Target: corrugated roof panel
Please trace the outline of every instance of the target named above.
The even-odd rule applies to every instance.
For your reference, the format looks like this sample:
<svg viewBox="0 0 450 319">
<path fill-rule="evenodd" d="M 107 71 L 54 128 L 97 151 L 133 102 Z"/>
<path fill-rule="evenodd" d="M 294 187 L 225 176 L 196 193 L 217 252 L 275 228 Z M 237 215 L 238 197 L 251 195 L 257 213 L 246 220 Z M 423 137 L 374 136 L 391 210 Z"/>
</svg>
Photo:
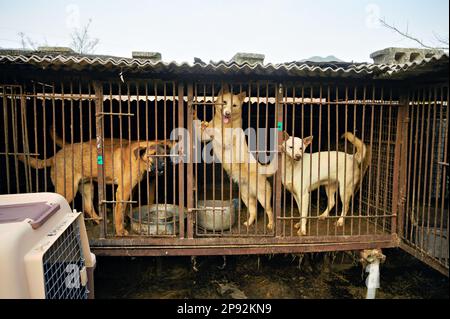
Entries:
<svg viewBox="0 0 450 319">
<path fill-rule="evenodd" d="M 220 61 L 216 62 L 191 64 L 187 63 L 167 62 L 153 62 L 149 60 L 102 56 L 59 55 L 37 54 L 9 54 L 3 55 L 0 50 L 0 64 L 27 64 L 42 68 L 49 68 L 53 70 L 78 70 L 117 71 L 127 73 L 160 73 L 194 75 L 251 75 L 297 77 L 320 77 L 371 78 L 388 78 L 392 76 L 399 78 L 401 74 L 410 75 L 428 65 L 439 63 L 448 65 L 449 55 L 446 53 L 419 61 L 400 65 L 391 65 L 360 63 L 303 63 L 295 62 L 279 64 L 252 64 Z"/>
</svg>

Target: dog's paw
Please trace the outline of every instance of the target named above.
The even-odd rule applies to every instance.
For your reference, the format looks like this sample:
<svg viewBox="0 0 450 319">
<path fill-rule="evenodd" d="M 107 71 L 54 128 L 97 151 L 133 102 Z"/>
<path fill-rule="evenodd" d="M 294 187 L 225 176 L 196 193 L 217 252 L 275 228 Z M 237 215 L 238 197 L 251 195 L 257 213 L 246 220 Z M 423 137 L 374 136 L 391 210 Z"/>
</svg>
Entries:
<svg viewBox="0 0 450 319">
<path fill-rule="evenodd" d="M 267 225 L 267 229 L 270 231 L 272 231 L 274 227 L 273 222 L 269 222 Z"/>
<path fill-rule="evenodd" d="M 318 220 L 325 220 L 328 216 L 328 214 L 326 213 L 322 213 L 322 214 L 318 216 Z"/>
<path fill-rule="evenodd" d="M 250 227 L 252 224 L 253 223 L 250 223 L 247 221 L 242 224 L 246 227 Z"/>
<path fill-rule="evenodd" d="M 303 230 L 301 229 L 297 232 L 298 236 L 306 236 L 307 234 L 306 229 Z"/>
<path fill-rule="evenodd" d="M 205 121 L 202 121 L 201 124 L 201 129 L 204 130 L 209 127 L 209 122 Z"/>
<path fill-rule="evenodd" d="M 103 219 L 101 217 L 97 216 L 98 217 L 93 217 L 92 220 L 96 225 L 99 225 L 100 223 Z"/>
<path fill-rule="evenodd" d="M 297 223 L 293 226 L 297 229 L 299 229 L 301 227 L 301 223 L 299 222 Z"/>
<path fill-rule="evenodd" d="M 344 224 L 344 220 L 342 216 L 341 219 L 340 217 L 336 223 L 337 228 L 338 227 L 342 227 Z"/>
<path fill-rule="evenodd" d="M 129 234 L 127 230 L 125 229 L 117 229 L 116 232 L 116 236 L 127 236 Z"/>
</svg>

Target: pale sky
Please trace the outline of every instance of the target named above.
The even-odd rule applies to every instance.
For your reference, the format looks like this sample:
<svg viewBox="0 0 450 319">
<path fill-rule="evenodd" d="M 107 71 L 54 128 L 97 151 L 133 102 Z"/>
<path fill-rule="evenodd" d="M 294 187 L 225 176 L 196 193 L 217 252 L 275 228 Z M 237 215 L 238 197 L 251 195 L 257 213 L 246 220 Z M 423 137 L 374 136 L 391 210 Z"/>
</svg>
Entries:
<svg viewBox="0 0 450 319">
<path fill-rule="evenodd" d="M 322 56 L 333 55 L 347 61 L 371 61 L 369 56 L 371 52 L 388 47 L 409 47 L 418 45 L 376 24 L 378 16 L 404 30 L 408 27 L 409 32 L 431 45 L 438 45 L 433 33 L 448 38 L 449 26 L 449 0 L 416 1 L 412 0 L 346 0 L 336 1 L 326 0 L 304 1 L 286 0 L 282 1 L 224 0 L 211 1 L 201 0 L 169 0 L 163 1 L 143 0 L 129 1 L 67 0 L 58 1 L 42 0 L 0 0 L 0 48 L 21 48 L 19 32 L 23 32 L 35 42 L 55 46 L 70 46 L 70 35 L 74 27 L 84 25 L 91 17 L 90 35 L 101 40 L 94 53 L 131 57 L 131 51 L 160 51 L 164 61 L 193 62 L 194 56 L 206 61 L 228 60 L 237 52 L 249 52 L 266 54 L 265 62 L 277 63 L 298 60 L 317 55 Z"/>
</svg>

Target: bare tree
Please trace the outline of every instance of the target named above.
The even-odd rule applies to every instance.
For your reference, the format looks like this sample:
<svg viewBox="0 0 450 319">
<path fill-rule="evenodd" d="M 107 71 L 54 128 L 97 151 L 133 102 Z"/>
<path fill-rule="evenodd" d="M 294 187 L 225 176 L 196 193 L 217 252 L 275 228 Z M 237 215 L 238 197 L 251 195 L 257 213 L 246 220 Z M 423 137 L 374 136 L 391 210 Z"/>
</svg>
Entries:
<svg viewBox="0 0 450 319">
<path fill-rule="evenodd" d="M 402 31 L 393 25 L 389 24 L 384 20 L 386 19 L 380 19 L 380 24 L 384 27 L 388 29 L 392 30 L 397 33 L 404 37 L 413 41 L 417 43 L 422 47 L 429 49 L 449 50 L 449 42 L 448 35 L 446 39 L 442 37 L 437 35 L 438 34 L 433 33 L 435 38 L 437 39 L 439 43 L 440 43 L 446 46 L 444 47 L 436 47 L 425 44 L 423 41 L 414 36 L 409 33 L 408 26 L 407 27 L 405 31 Z"/>
<path fill-rule="evenodd" d="M 36 50 L 40 45 L 36 42 L 32 40 L 23 32 L 19 32 L 18 35 L 20 38 L 20 42 L 23 50 L 24 49 L 29 49 Z"/>
<path fill-rule="evenodd" d="M 89 54 L 94 52 L 96 47 L 99 43 L 99 39 L 95 38 L 91 38 L 89 34 L 89 28 L 93 19 L 89 19 L 88 23 L 81 28 L 75 28 L 71 35 L 72 39 L 71 48 L 76 52 L 82 54 Z"/>
</svg>

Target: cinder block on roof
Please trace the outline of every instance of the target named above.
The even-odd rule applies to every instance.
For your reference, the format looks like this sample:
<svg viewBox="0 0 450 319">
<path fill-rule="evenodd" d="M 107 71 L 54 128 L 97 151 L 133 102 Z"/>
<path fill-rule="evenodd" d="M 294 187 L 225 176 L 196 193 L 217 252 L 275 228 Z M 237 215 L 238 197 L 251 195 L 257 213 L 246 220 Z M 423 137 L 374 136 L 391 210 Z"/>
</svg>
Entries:
<svg viewBox="0 0 450 319">
<path fill-rule="evenodd" d="M 162 56 L 160 52 L 155 52 L 137 51 L 133 51 L 132 54 L 132 58 L 137 59 L 142 59 L 149 60 L 152 62 L 158 62 L 162 60 Z"/>
<path fill-rule="evenodd" d="M 255 64 L 259 63 L 262 64 L 264 63 L 265 55 L 261 54 L 253 53 L 236 53 L 231 60 L 231 61 L 236 63 L 239 64 L 249 63 L 250 64 Z"/>
<path fill-rule="evenodd" d="M 75 53 L 71 48 L 67 47 L 49 46 L 42 46 L 37 48 L 37 51 L 41 52 L 50 53 L 73 54 L 74 53 Z"/>
<path fill-rule="evenodd" d="M 422 60 L 426 58 L 430 58 L 435 55 L 440 55 L 444 53 L 444 51 L 436 49 L 409 48 L 396 48 L 393 47 L 380 50 L 372 53 L 370 56 L 374 61 L 375 64 L 402 64 L 412 62 L 417 62 Z"/>
</svg>

